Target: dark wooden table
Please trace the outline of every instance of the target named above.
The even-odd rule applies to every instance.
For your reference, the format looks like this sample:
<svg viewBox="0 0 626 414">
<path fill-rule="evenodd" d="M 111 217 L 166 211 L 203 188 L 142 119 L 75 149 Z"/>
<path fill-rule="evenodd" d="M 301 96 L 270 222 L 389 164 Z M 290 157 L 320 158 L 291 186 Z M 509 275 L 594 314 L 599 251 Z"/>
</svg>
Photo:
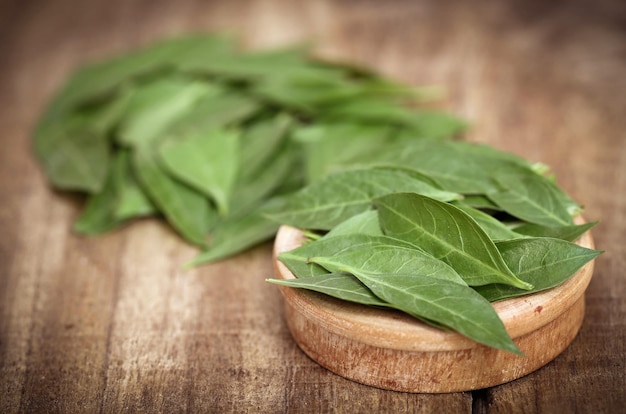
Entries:
<svg viewBox="0 0 626 414">
<path fill-rule="evenodd" d="M 0 412 L 384 412 L 614 413 L 626 410 L 626 147 L 626 11 L 623 2 L 549 2 L 287 1 L 40 1 L 3 1 L 0 6 L 0 374 Z M 262 245 L 233 259 L 183 272 L 179 266 L 197 253 L 156 219 L 145 220 L 101 237 L 83 238 L 71 233 L 71 223 L 81 209 L 80 199 L 50 190 L 30 150 L 30 132 L 47 100 L 77 64 L 130 49 L 167 35 L 189 32 L 228 30 L 238 35 L 245 47 L 267 47 L 314 39 L 318 54 L 365 64 L 407 83 L 440 86 L 447 93 L 441 105 L 474 123 L 466 139 L 486 143 L 553 166 L 561 185 L 586 207 L 586 218 L 602 222 L 593 231 L 598 249 L 607 250 L 596 262 L 596 272 L 587 292 L 587 316 L 578 337 L 564 353 L 539 371 L 508 384 L 474 392 L 434 395 L 397 393 L 357 384 L 330 373 L 306 357 L 293 342 L 284 322 L 279 290 L 263 281 L 272 275 L 271 244 Z"/>
</svg>

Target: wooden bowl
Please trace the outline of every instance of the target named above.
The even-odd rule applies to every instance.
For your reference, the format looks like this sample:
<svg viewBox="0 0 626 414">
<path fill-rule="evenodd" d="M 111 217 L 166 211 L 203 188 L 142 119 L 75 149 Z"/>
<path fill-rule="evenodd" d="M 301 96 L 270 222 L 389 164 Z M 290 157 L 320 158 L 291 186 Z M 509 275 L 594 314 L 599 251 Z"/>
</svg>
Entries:
<svg viewBox="0 0 626 414">
<path fill-rule="evenodd" d="M 494 306 L 513 340 L 524 353 L 523 357 L 481 345 L 454 332 L 440 330 L 429 326 L 401 312 L 375 308 L 343 301 L 312 291 L 280 286 L 284 299 L 286 321 L 293 337 L 300 348 L 316 362 L 337 374 L 360 383 L 385 389 L 407 392 L 435 393 L 458 392 L 479 389 L 506 383 L 535 371 L 559 355 L 574 339 L 582 325 L 585 307 L 584 294 L 593 273 L 593 260 L 558 287 L 530 295 L 496 302 Z M 298 247 L 304 239 L 301 230 L 283 225 L 278 231 L 274 246 L 274 261 L 277 278 L 290 279 L 295 276 L 276 258 L 280 253 Z M 591 233 L 587 232 L 577 242 L 584 247 L 593 248 Z"/>
</svg>

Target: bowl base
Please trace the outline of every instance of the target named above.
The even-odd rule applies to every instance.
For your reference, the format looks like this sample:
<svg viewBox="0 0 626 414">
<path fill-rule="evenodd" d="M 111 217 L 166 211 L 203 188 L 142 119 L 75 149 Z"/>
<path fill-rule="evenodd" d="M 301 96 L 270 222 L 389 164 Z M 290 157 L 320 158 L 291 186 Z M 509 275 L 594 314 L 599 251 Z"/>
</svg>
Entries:
<svg viewBox="0 0 626 414">
<path fill-rule="evenodd" d="M 571 344 L 578 332 L 584 319 L 585 301 L 583 296 L 557 318 L 537 330 L 515 339 L 516 344 L 525 353 L 523 357 L 481 345 L 464 351 L 405 351 L 400 354 L 397 350 L 367 345 L 328 331 L 307 317 L 298 309 L 289 303 L 285 302 L 285 313 L 289 329 L 296 343 L 308 356 L 322 366 L 343 377 L 363 384 L 389 390 L 417 393 L 443 393 L 469 391 L 499 385 L 522 377 L 539 369 L 554 359 Z"/>
</svg>

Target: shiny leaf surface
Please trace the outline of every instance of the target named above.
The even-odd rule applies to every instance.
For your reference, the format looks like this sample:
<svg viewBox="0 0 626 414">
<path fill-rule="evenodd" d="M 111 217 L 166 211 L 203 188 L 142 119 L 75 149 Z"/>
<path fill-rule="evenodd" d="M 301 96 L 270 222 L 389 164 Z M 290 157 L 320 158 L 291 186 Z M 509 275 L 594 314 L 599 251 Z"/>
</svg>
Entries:
<svg viewBox="0 0 626 414">
<path fill-rule="evenodd" d="M 416 194 L 390 194 L 374 201 L 379 213 L 379 217 L 382 229 L 386 235 L 404 240 L 417 246 L 453 267 L 469 285 L 473 286 L 499 282 L 528 290 L 533 286 L 520 280 L 509 270 L 496 247 L 489 237 L 474 220 L 461 210 L 449 204 Z"/>
</svg>

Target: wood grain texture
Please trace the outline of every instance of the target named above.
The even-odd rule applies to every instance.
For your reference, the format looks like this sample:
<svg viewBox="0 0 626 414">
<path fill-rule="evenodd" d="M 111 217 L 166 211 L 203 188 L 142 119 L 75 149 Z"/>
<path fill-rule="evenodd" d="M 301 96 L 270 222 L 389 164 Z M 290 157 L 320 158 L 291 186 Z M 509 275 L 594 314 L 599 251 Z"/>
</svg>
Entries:
<svg viewBox="0 0 626 414">
<path fill-rule="evenodd" d="M 326 0 L 302 2 L 283 0 L 237 1 L 8 1 L 0 2 L 0 143 L 0 412 L 472 412 L 508 413 L 579 412 L 609 413 L 621 411 L 626 400 L 626 248 L 623 242 L 626 231 L 626 98 L 626 12 L 623 1 L 524 2 L 483 0 L 467 2 Z M 586 206 L 586 219 L 603 221 L 593 232 L 597 247 L 607 252 L 597 260 L 594 277 L 587 291 L 587 309 L 583 327 L 571 346 L 551 363 L 531 375 L 505 385 L 471 393 L 424 395 L 384 391 L 347 381 L 318 366 L 299 350 L 286 330 L 279 289 L 262 281 L 272 275 L 271 247 L 268 243 L 230 260 L 184 272 L 179 267 L 196 253 L 158 220 L 145 220 L 98 238 L 80 238 L 69 230 L 83 200 L 50 190 L 30 150 L 30 132 L 46 102 L 76 65 L 145 44 L 167 35 L 202 30 L 228 30 L 240 36 L 245 47 L 265 47 L 313 39 L 320 55 L 366 64 L 405 82 L 442 86 L 446 96 L 438 104 L 467 118 L 474 124 L 466 139 L 490 144 L 552 166 L 563 187 Z"/>
</svg>

